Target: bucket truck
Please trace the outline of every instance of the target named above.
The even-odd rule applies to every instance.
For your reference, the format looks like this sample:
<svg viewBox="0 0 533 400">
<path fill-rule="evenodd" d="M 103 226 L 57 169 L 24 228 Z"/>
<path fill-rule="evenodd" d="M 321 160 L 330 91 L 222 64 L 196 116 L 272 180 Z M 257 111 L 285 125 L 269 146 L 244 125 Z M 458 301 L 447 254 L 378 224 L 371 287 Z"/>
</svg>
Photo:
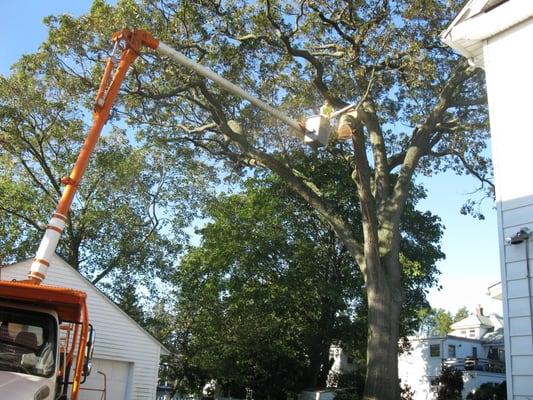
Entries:
<svg viewBox="0 0 533 400">
<path fill-rule="evenodd" d="M 127 71 L 144 47 L 150 48 L 222 86 L 225 90 L 248 101 L 287 124 L 291 129 L 292 134 L 308 143 L 326 145 L 328 138 L 329 130 L 320 116 L 310 118 L 303 125 L 246 92 L 202 65 L 196 63 L 143 30 L 123 30 L 113 35 L 114 48 L 106 64 L 94 105 L 93 122 L 70 176 L 61 179 L 65 187 L 56 209 L 49 222 L 32 264 L 26 280 L 16 281 L 0 281 L 0 398 L 18 400 L 77 400 L 80 395 L 80 386 L 90 371 L 90 360 L 94 346 L 94 334 L 89 322 L 86 293 L 72 289 L 48 286 L 41 283 L 45 280 L 61 234 L 67 222 L 68 212 L 103 127 L 108 119 Z"/>
</svg>

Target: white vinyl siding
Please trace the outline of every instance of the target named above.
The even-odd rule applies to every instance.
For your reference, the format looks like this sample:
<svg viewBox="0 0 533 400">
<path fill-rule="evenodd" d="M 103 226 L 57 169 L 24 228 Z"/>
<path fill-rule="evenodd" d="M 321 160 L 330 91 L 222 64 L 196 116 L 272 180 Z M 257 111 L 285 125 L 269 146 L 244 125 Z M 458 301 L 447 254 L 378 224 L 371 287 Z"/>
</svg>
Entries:
<svg viewBox="0 0 533 400">
<path fill-rule="evenodd" d="M 414 400 L 427 400 L 436 398 L 436 392 L 432 390 L 430 381 L 441 374 L 442 359 L 439 357 L 430 357 L 430 347 L 434 345 L 441 355 L 444 350 L 447 355 L 450 348 L 455 348 L 455 358 L 462 359 L 472 356 L 474 347 L 478 347 L 478 357 L 487 359 L 486 348 L 481 345 L 481 340 L 475 340 L 453 336 L 446 336 L 438 339 L 432 338 L 422 338 L 410 337 L 409 341 L 412 347 L 410 351 L 400 354 L 398 360 L 399 376 L 402 384 L 408 384 L 414 391 Z M 467 394 L 474 389 L 476 389 L 482 384 L 487 382 L 500 383 L 505 380 L 505 374 L 494 373 L 483 371 L 470 371 L 465 376 L 464 389 L 461 397 L 465 399 Z"/>
<path fill-rule="evenodd" d="M 520 400 L 533 396 L 533 348 L 532 315 L 533 301 L 531 294 L 533 279 L 528 282 L 526 261 L 533 267 L 533 249 L 532 242 L 513 245 L 505 243 L 505 238 L 512 236 L 525 227 L 533 231 L 533 180 L 531 176 L 531 151 L 533 147 L 533 131 L 531 123 L 531 94 L 533 90 L 533 54 L 530 50 L 533 37 L 533 21 L 530 19 L 488 40 L 484 47 L 484 54 L 488 93 L 498 216 L 502 285 L 504 304 L 504 324 L 506 328 L 506 344 L 507 386 L 512 400 Z M 526 247 L 528 244 L 529 260 L 526 260 Z"/>
<path fill-rule="evenodd" d="M 532 295 L 533 279 L 526 274 L 527 260 L 532 264 L 532 240 L 519 244 L 507 244 L 505 239 L 514 235 L 522 228 L 528 228 L 533 232 L 533 182 L 531 171 L 531 154 L 533 147 L 533 130 L 531 122 L 533 83 L 533 53 L 530 46 L 533 41 L 533 2 L 529 0 L 510 0 L 503 2 L 496 7 L 468 20 L 465 13 L 481 5 L 478 11 L 488 4 L 487 0 L 470 0 L 441 37 L 444 41 L 467 57 L 469 52 L 464 46 L 483 47 L 483 57 L 474 61 L 485 70 L 489 108 L 497 208 L 505 335 L 507 383 L 507 391 L 509 400 L 522 400 L 533 398 L 533 363 L 529 357 L 533 355 L 533 302 Z M 526 245 L 530 256 L 526 257 Z"/>
</svg>

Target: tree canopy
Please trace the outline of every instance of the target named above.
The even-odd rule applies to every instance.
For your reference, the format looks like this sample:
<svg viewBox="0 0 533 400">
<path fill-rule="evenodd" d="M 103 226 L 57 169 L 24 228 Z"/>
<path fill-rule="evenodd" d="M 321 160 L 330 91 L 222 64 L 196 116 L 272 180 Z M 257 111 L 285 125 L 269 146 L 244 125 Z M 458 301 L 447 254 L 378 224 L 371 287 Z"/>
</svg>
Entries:
<svg viewBox="0 0 533 400">
<path fill-rule="evenodd" d="M 190 212 L 180 212 L 193 196 L 184 191 L 187 186 L 188 175 L 177 168 L 170 169 L 175 160 L 166 160 L 164 153 L 132 144 L 123 128 L 114 125 L 108 134 L 102 139 L 73 205 L 63 237 L 59 244 L 58 253 L 71 265 L 113 295 L 118 279 L 129 279 L 131 284 L 141 284 L 150 289 L 155 277 L 164 278 L 172 268 L 180 248 L 180 228 L 187 223 Z M 50 214 L 54 209 L 61 194 L 61 177 L 68 175 L 84 139 L 86 125 L 67 89 L 53 85 L 48 79 L 32 75 L 25 70 L 29 59 L 23 59 L 10 77 L 0 79 L 0 264 L 14 262 L 34 255 Z M 164 216 L 161 210 L 170 210 Z"/>
<path fill-rule="evenodd" d="M 177 362 L 186 364 L 193 371 L 203 370 L 206 377 L 215 378 L 236 395 L 249 386 L 261 397 L 283 398 L 284 393 L 297 392 L 307 387 L 324 387 L 330 366 L 330 345 L 337 344 L 356 359 L 360 375 L 364 371 L 367 307 L 364 294 L 364 281 L 354 259 L 319 214 L 291 192 L 283 181 L 272 175 L 246 180 L 243 191 L 235 195 L 222 196 L 206 205 L 205 213 L 210 222 L 200 231 L 202 243 L 190 249 L 182 259 L 176 282 L 178 289 L 175 312 L 187 319 L 188 340 L 177 345 L 176 352 L 181 355 Z M 442 232 L 438 217 L 414 210 L 414 205 L 423 192 L 414 189 L 402 227 L 406 239 L 402 245 L 404 268 L 404 285 L 410 305 L 405 308 L 403 330 L 414 329 L 419 308 L 427 306 L 424 290 L 433 284 L 437 274 L 435 262 L 443 256 L 438 245 Z M 315 160 L 316 170 L 314 179 L 325 182 L 339 171 L 350 167 L 330 158 Z M 359 206 L 356 200 L 340 187 L 351 188 L 348 176 L 333 193 L 344 213 Z M 183 375 L 192 385 L 196 381 L 183 370 Z M 302 158 L 293 153 L 292 159 Z M 360 224 L 354 220 L 354 229 Z"/>
<path fill-rule="evenodd" d="M 435 336 L 444 336 L 448 334 L 452 331 L 451 325 L 468 317 L 470 313 L 464 305 L 454 315 L 449 311 L 439 308 L 423 308 L 419 310 L 418 315 L 421 320 L 421 322 L 418 334 L 426 337 Z"/>
</svg>

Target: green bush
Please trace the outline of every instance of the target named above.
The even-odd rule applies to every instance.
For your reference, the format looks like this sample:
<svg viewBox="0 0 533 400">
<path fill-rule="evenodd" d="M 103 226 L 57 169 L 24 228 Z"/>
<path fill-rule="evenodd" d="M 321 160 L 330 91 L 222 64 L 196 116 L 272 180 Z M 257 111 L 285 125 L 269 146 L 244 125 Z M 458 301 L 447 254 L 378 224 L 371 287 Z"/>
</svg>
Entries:
<svg viewBox="0 0 533 400">
<path fill-rule="evenodd" d="M 353 391 L 344 390 L 340 390 L 336 392 L 334 399 L 335 400 L 361 400 L 361 398 L 358 394 Z"/>
<path fill-rule="evenodd" d="M 463 375 L 462 371 L 457 370 L 452 367 L 443 366 L 440 376 L 431 381 L 431 384 L 438 387 L 437 396 L 437 400 L 460 400 L 462 397 L 462 392 L 464 385 L 463 379 Z"/>
<path fill-rule="evenodd" d="M 505 381 L 499 384 L 495 383 L 485 383 L 483 384 L 473 392 L 469 393 L 466 398 L 469 400 L 507 400 L 506 391 L 506 383 Z"/>
</svg>

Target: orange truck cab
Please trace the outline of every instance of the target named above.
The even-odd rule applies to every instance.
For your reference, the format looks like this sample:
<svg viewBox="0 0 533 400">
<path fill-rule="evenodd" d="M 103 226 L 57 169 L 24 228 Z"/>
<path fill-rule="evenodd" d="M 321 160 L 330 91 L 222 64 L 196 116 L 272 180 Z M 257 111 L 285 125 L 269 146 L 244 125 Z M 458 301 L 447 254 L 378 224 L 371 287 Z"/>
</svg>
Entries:
<svg viewBox="0 0 533 400">
<path fill-rule="evenodd" d="M 80 291 L 44 285 L 35 285 L 26 281 L 16 282 L 0 281 L 0 386 L 3 399 L 62 400 L 78 400 L 80 385 L 90 372 L 90 364 L 94 343 L 94 332 L 89 323 L 86 302 L 86 294 Z"/>
</svg>

